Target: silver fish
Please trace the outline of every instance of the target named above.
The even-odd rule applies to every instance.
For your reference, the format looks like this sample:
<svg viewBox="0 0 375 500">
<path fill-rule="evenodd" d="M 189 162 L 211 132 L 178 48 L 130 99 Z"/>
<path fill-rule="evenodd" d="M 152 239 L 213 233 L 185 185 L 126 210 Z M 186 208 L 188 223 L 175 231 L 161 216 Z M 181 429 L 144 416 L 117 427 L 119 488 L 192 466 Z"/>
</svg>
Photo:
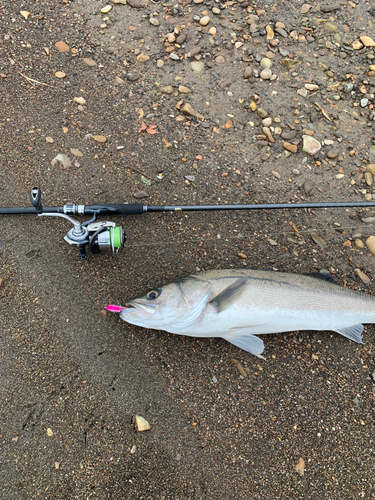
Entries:
<svg viewBox="0 0 375 500">
<path fill-rule="evenodd" d="M 135 325 L 184 335 L 202 337 L 220 337 L 245 350 L 259 357 L 264 349 L 263 341 L 254 335 L 261 334 L 268 334 L 303 330 L 334 331 L 358 343 L 362 343 L 363 323 L 375 323 L 375 299 L 371 296 L 349 290 L 324 279 L 320 279 L 313 275 L 302 275 L 260 270 L 235 270 L 229 269 L 203 272 L 193 274 L 159 288 L 152 290 L 126 302 L 125 307 L 121 308 L 120 317 L 127 322 Z"/>
</svg>

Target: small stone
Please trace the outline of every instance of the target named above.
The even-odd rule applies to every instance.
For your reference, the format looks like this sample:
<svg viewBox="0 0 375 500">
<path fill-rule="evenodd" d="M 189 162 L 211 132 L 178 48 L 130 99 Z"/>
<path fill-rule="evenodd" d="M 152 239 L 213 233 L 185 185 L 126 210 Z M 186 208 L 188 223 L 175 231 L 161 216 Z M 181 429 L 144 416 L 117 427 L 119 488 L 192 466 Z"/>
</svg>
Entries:
<svg viewBox="0 0 375 500">
<path fill-rule="evenodd" d="M 270 238 L 268 238 L 268 243 L 272 246 L 277 246 L 277 242 L 274 240 Z"/>
<path fill-rule="evenodd" d="M 297 90 L 297 94 L 301 95 L 302 97 L 306 97 L 308 93 L 307 89 L 303 88 L 305 89 L 299 89 Z"/>
<path fill-rule="evenodd" d="M 60 79 L 64 78 L 67 75 L 63 72 L 59 71 L 58 70 L 55 74 L 56 77 Z"/>
<path fill-rule="evenodd" d="M 180 88 L 178 89 L 180 93 L 184 94 L 188 94 L 192 92 L 193 91 L 189 88 L 185 86 L 182 85 L 178 87 Z"/>
<path fill-rule="evenodd" d="M 160 23 L 156 18 L 152 17 L 150 19 L 150 24 L 156 27 L 160 25 Z"/>
<path fill-rule="evenodd" d="M 198 112 L 192 108 L 192 107 L 189 103 L 185 103 L 183 107 L 181 108 L 181 112 L 189 116 L 193 116 L 201 120 L 204 120 L 204 116 L 203 116 Z"/>
<path fill-rule="evenodd" d="M 266 35 L 267 40 L 272 40 L 274 37 L 274 32 L 272 28 L 270 27 L 272 26 L 267 25 L 266 27 L 266 31 L 267 37 Z"/>
<path fill-rule="evenodd" d="M 305 14 L 311 9 L 311 5 L 307 4 L 303 4 L 301 7 L 301 14 Z"/>
<path fill-rule="evenodd" d="M 82 157 L 83 155 L 83 154 L 80 150 L 72 148 L 71 147 L 70 151 L 74 156 L 78 157 Z"/>
<path fill-rule="evenodd" d="M 203 26 L 207 26 L 209 24 L 210 20 L 209 16 L 204 16 L 200 19 L 199 24 Z"/>
<path fill-rule="evenodd" d="M 272 119 L 269 117 L 266 118 L 262 120 L 262 125 L 265 127 L 270 127 L 272 123 Z"/>
<path fill-rule="evenodd" d="M 375 43 L 373 39 L 368 36 L 364 36 L 366 35 L 362 36 L 361 35 L 360 39 L 364 46 L 369 47 L 374 47 L 375 45 Z"/>
<path fill-rule="evenodd" d="M 268 141 L 272 143 L 276 142 L 275 141 L 273 137 L 269 128 L 267 127 L 263 127 L 263 133 L 267 138 Z"/>
<path fill-rule="evenodd" d="M 55 43 L 55 46 L 57 50 L 64 53 L 65 52 L 69 52 L 69 47 L 65 42 L 61 41 Z"/>
<path fill-rule="evenodd" d="M 142 416 L 136 415 L 134 420 L 135 420 L 136 429 L 138 432 L 150 430 L 151 428 L 151 427 L 148 421 L 144 418 Z"/>
<path fill-rule="evenodd" d="M 363 98 L 360 100 L 360 104 L 362 108 L 366 107 L 368 104 L 369 100 L 367 98 Z"/>
<path fill-rule="evenodd" d="M 375 164 L 369 164 L 368 163 L 367 168 L 371 173 L 375 175 Z"/>
<path fill-rule="evenodd" d="M 117 75 L 114 79 L 114 83 L 118 85 L 121 85 L 125 83 L 125 81 L 119 77 Z"/>
<path fill-rule="evenodd" d="M 0 288 L 4 285 L 5 281 L 4 278 L 0 278 Z M 3 247 L 3 246 L 2 244 L 1 251 Z"/>
<path fill-rule="evenodd" d="M 131 72 L 133 73 L 128 73 L 127 76 L 126 76 L 129 81 L 136 81 L 140 79 L 141 75 L 139 73 Z"/>
<path fill-rule="evenodd" d="M 178 55 L 176 53 L 172 52 L 169 56 L 172 60 L 179 61 L 180 59 Z"/>
<path fill-rule="evenodd" d="M 312 156 L 316 155 L 320 150 L 321 149 L 321 145 L 319 141 L 312 137 L 307 135 L 302 135 L 303 141 L 303 145 L 302 150 L 306 153 Z"/>
<path fill-rule="evenodd" d="M 92 138 L 97 142 L 101 143 L 105 143 L 107 139 L 106 138 L 105 136 L 101 135 L 93 135 Z"/>
<path fill-rule="evenodd" d="M 53 432 L 51 428 L 47 428 L 47 432 L 46 430 L 47 436 L 51 437 L 53 436 Z"/>
<path fill-rule="evenodd" d="M 196 4 L 201 4 L 205 1 L 203 0 L 193 0 L 193 3 Z"/>
<path fill-rule="evenodd" d="M 272 70 L 268 68 L 267 68 L 263 70 L 262 70 L 260 74 L 261 79 L 264 80 L 269 80 L 272 76 Z"/>
<path fill-rule="evenodd" d="M 196 73 L 200 73 L 204 68 L 204 62 L 202 61 L 194 61 L 190 63 L 190 65 L 191 69 Z"/>
<path fill-rule="evenodd" d="M 360 249 L 363 249 L 365 245 L 364 244 L 362 240 L 358 238 L 357 237 L 354 241 L 355 246 Z"/>
<path fill-rule="evenodd" d="M 88 66 L 90 67 L 94 67 L 98 65 L 97 64 L 93 59 L 89 58 L 83 58 L 83 62 Z"/>
<path fill-rule="evenodd" d="M 225 59 L 222 55 L 218 55 L 220 56 L 215 57 L 215 61 L 217 64 L 221 64 L 225 63 Z"/>
<path fill-rule="evenodd" d="M 322 248 L 326 248 L 327 247 L 327 243 L 318 235 L 315 233 L 311 233 L 310 236 L 316 244 Z"/>
<path fill-rule="evenodd" d="M 29 18 L 30 14 L 30 12 L 26 11 L 20 11 L 20 15 L 26 20 Z"/>
<path fill-rule="evenodd" d="M 375 255 L 375 236 L 371 236 L 366 240 L 366 244 L 369 249 L 371 252 L 371 253 Z"/>
<path fill-rule="evenodd" d="M 213 14 L 218 15 L 221 13 L 220 9 L 216 7 L 213 7 L 212 10 Z"/>
<path fill-rule="evenodd" d="M 292 153 L 296 153 L 298 148 L 298 146 L 290 143 L 288 142 L 284 142 L 283 145 L 284 149 Z"/>
<path fill-rule="evenodd" d="M 133 196 L 137 199 L 141 199 L 144 198 L 149 197 L 149 194 L 147 192 L 143 191 L 138 191 L 140 192 L 136 192 Z"/>
<path fill-rule="evenodd" d="M 237 255 L 239 258 L 244 260 L 247 259 L 246 253 L 245 255 L 243 252 L 239 252 Z"/>
<path fill-rule="evenodd" d="M 370 278 L 364 273 L 359 269 L 357 267 L 354 271 L 355 276 L 357 276 L 363 283 L 368 284 L 371 282 Z"/>
<path fill-rule="evenodd" d="M 180 35 L 176 38 L 176 42 L 178 45 L 182 45 L 185 42 L 187 38 L 186 34 L 182 34 Z"/>
<path fill-rule="evenodd" d="M 272 61 L 268 58 L 262 58 L 260 63 L 260 67 L 263 69 L 267 69 L 271 68 L 272 64 Z"/>
<path fill-rule="evenodd" d="M 54 143 L 54 141 L 52 137 L 47 136 L 46 138 L 46 142 L 48 143 L 52 143 L 50 144 Z"/>
<path fill-rule="evenodd" d="M 327 152 L 327 156 L 329 159 L 333 159 L 337 157 L 339 153 L 340 152 L 336 149 L 332 149 Z"/>
<path fill-rule="evenodd" d="M 326 22 L 324 25 L 325 30 L 329 32 L 337 32 L 338 28 L 336 25 L 330 22 Z"/>
<path fill-rule="evenodd" d="M 209 29 L 209 33 L 213 36 L 215 36 L 217 33 L 217 31 L 215 27 L 213 26 Z M 235 47 L 238 48 L 240 47 Z M 237 41 L 236 43 L 238 43 Z"/>
<path fill-rule="evenodd" d="M 309 179 L 305 181 L 303 185 L 303 188 L 306 195 L 311 195 L 315 186 L 315 183 Z"/>
<path fill-rule="evenodd" d="M 319 86 L 315 84 L 307 84 L 309 83 L 305 84 L 305 88 L 308 90 L 313 91 L 315 91 L 319 89 Z"/>
<path fill-rule="evenodd" d="M 77 103 L 81 105 L 85 104 L 86 102 L 86 100 L 82 97 L 74 97 L 73 100 Z"/>
<path fill-rule="evenodd" d="M 149 60 L 151 58 L 146 54 L 141 53 L 141 54 L 138 55 L 136 59 L 137 59 L 138 62 L 145 62 Z"/>
<path fill-rule="evenodd" d="M 170 94 L 172 94 L 174 90 L 172 86 L 171 85 L 167 85 L 169 86 L 166 86 L 161 89 L 163 93 Z"/>
<path fill-rule="evenodd" d="M 264 109 L 260 107 L 259 107 L 257 108 L 256 109 L 257 115 L 261 118 L 263 119 L 268 117 L 268 112 Z M 251 104 L 250 107 L 251 109 Z"/>
<path fill-rule="evenodd" d="M 200 53 L 201 49 L 201 47 L 197 46 L 195 47 L 188 52 L 187 57 L 191 58 L 194 57 Z"/>
<path fill-rule="evenodd" d="M 365 172 L 364 176 L 366 184 L 369 186 L 372 186 L 373 182 L 373 177 L 371 173 L 369 172 Z"/>
<path fill-rule="evenodd" d="M 251 66 L 247 66 L 245 69 L 243 76 L 244 79 L 248 79 L 250 78 L 252 74 L 252 70 Z"/>
<path fill-rule="evenodd" d="M 101 9 L 100 12 L 104 14 L 109 13 L 111 11 L 112 7 L 113 6 L 107 5 Z"/>
<path fill-rule="evenodd" d="M 359 50 L 363 48 L 363 44 L 358 40 L 355 40 L 352 44 L 352 48 L 355 50 Z"/>
</svg>

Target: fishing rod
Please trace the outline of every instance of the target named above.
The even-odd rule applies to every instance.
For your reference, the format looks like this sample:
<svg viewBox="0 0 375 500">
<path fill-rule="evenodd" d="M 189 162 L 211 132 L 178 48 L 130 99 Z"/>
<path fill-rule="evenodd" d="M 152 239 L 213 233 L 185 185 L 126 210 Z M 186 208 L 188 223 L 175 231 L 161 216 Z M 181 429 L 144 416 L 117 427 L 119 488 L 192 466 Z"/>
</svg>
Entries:
<svg viewBox="0 0 375 500">
<path fill-rule="evenodd" d="M 40 216 L 54 216 L 64 218 L 74 226 L 65 235 L 64 239 L 68 244 L 79 247 L 81 259 L 86 259 L 86 245 L 92 254 L 98 254 L 109 248 L 114 253 L 124 246 L 126 238 L 123 227 L 109 221 L 96 221 L 98 216 L 107 215 L 139 215 L 149 212 L 209 211 L 252 210 L 295 209 L 342 208 L 375 208 L 375 202 L 340 202 L 294 203 L 211 205 L 154 206 L 139 204 L 105 204 L 89 205 L 69 204 L 59 207 L 43 207 L 41 201 L 41 189 L 37 187 L 31 190 L 30 197 L 32 207 L 18 207 L 0 208 L 0 215 L 25 215 L 34 214 Z M 70 216 L 92 216 L 89 220 L 81 223 Z"/>
</svg>

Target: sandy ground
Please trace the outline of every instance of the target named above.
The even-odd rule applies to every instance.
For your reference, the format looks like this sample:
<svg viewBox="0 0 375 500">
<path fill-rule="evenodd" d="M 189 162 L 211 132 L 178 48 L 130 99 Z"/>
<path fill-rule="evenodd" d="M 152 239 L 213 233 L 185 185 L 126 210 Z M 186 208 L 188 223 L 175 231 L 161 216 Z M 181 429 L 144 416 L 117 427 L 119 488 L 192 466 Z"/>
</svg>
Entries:
<svg viewBox="0 0 375 500">
<path fill-rule="evenodd" d="M 336 210 L 168 214 L 111 218 L 126 229 L 127 243 L 116 259 L 105 253 L 84 261 L 62 239 L 70 225 L 66 220 L 32 216 L 1 216 L 0 235 L 1 321 L 0 494 L 3 499 L 268 499 L 374 499 L 374 327 L 366 327 L 363 347 L 332 333 L 300 332 L 265 336 L 265 362 L 219 339 L 195 339 L 134 327 L 103 313 L 107 303 L 123 303 L 127 298 L 200 269 L 248 267 L 307 273 L 329 268 L 338 283 L 372 293 L 375 276 L 374 258 L 365 242 L 374 233 L 373 224 L 364 222 L 375 210 Z M 139 201 L 150 205 L 371 200 L 374 146 L 373 103 L 374 94 L 373 47 L 359 37 L 373 37 L 374 2 L 311 3 L 284 1 L 179 3 L 110 3 L 109 13 L 100 12 L 107 4 L 95 0 L 3 2 L 0 7 L 0 153 L 0 206 L 29 206 L 30 188 L 41 186 L 44 206 L 59 206 L 65 203 L 131 203 Z M 302 151 L 303 136 L 312 133 L 322 147 L 314 157 Z M 151 431 L 136 433 L 133 420 L 138 413 L 151 423 Z M 260 79 L 261 59 L 271 60 L 272 78 Z M 57 154 L 68 154 L 72 165 L 50 164 Z M 310 238 L 314 232 L 327 243 L 323 249 Z M 197 116 L 186 116 L 181 109 L 188 102 Z M 367 276 L 366 284 L 354 274 L 357 268 Z M 294 469 L 303 458 L 304 476 Z M 176 38 L 183 33 L 187 39 L 176 46 Z M 240 363 L 246 376 L 241 375 L 234 360 Z M 142 131 L 142 121 L 152 132 Z"/>
</svg>

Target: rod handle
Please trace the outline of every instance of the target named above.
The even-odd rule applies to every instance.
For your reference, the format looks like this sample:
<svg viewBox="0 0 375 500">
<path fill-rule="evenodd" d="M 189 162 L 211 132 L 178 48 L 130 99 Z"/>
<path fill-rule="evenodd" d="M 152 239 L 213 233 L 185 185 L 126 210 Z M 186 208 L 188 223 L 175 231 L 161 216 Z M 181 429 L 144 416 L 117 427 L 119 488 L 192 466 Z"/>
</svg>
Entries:
<svg viewBox="0 0 375 500">
<path fill-rule="evenodd" d="M 43 212 L 43 208 L 41 202 L 41 192 L 40 188 L 36 187 L 31 190 L 30 196 L 31 202 L 36 211 L 37 214 L 42 214 Z"/>
</svg>

